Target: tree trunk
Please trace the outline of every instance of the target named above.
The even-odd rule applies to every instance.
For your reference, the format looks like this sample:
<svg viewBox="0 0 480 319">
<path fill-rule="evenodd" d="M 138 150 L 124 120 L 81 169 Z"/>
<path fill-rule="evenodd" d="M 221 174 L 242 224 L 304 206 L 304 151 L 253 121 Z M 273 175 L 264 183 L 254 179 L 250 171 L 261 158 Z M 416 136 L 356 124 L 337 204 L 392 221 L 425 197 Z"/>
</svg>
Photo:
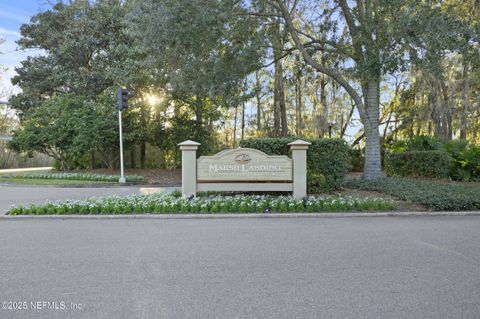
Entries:
<svg viewBox="0 0 480 319">
<path fill-rule="evenodd" d="M 301 74 L 299 73 L 298 72 L 295 84 L 295 88 L 296 108 L 296 134 L 297 136 L 301 136 L 303 132 L 303 126 L 302 101 L 301 80 Z"/>
<path fill-rule="evenodd" d="M 198 140 L 201 139 L 203 124 L 203 99 L 201 99 L 197 97 L 197 99 L 195 102 L 195 125 L 194 140 Z"/>
<path fill-rule="evenodd" d="M 381 177 L 381 160 L 380 147 L 379 124 L 379 98 L 380 86 L 378 81 L 370 81 L 362 87 L 365 98 L 365 109 L 363 122 L 365 135 L 365 155 L 364 178 L 370 180 Z"/>
<path fill-rule="evenodd" d="M 256 95 L 257 109 L 256 120 L 257 130 L 259 134 L 262 128 L 261 125 L 261 85 L 259 71 L 257 71 L 255 72 L 256 84 L 256 92 L 255 97 Z"/>
<path fill-rule="evenodd" d="M 244 138 L 245 124 L 245 102 L 243 102 L 242 105 L 242 113 L 241 130 L 241 140 L 245 139 Z"/>
<path fill-rule="evenodd" d="M 460 139 L 462 140 L 466 140 L 467 136 L 467 113 L 469 109 L 469 100 L 468 96 L 469 90 L 469 82 L 468 69 L 468 65 L 465 65 L 463 71 L 463 76 L 462 99 L 462 105 L 460 119 Z"/>
<path fill-rule="evenodd" d="M 146 143 L 144 140 L 141 144 L 140 157 L 141 165 L 141 169 L 145 169 L 146 151 Z"/>
<path fill-rule="evenodd" d="M 453 136 L 453 125 L 452 123 L 453 121 L 451 105 L 449 97 L 449 91 L 447 86 L 445 82 L 442 78 L 440 81 L 441 86 L 441 90 L 443 98 L 442 104 L 443 106 L 443 137 L 449 140 L 451 140 Z"/>
<path fill-rule="evenodd" d="M 277 81 L 278 83 L 277 76 L 277 61 L 275 64 L 274 91 L 273 112 L 273 136 L 276 137 L 280 136 L 280 124 L 281 120 L 280 119 L 281 115 L 279 102 L 278 97 L 279 93 L 278 92 L 278 86 Z"/>
<path fill-rule="evenodd" d="M 320 95 L 321 115 L 320 114 L 317 120 L 318 134 L 318 135 L 321 139 L 325 136 L 328 124 L 327 125 L 328 119 L 328 108 L 326 96 L 326 88 L 327 82 L 324 76 L 322 74 L 322 78 L 320 82 Z"/>
<path fill-rule="evenodd" d="M 94 169 L 96 168 L 95 161 L 96 163 L 95 155 L 94 151 L 91 151 L 90 154 L 91 168 Z"/>
<path fill-rule="evenodd" d="M 130 151 L 130 165 L 132 169 L 135 169 L 136 167 L 136 160 L 135 156 L 136 157 L 135 147 L 136 146 L 132 145 Z"/>
<path fill-rule="evenodd" d="M 355 108 L 355 104 L 352 100 L 351 104 L 352 103 L 350 112 L 342 127 L 341 131 L 340 138 L 343 139 L 345 134 L 346 130 L 347 129 L 354 112 Z"/>
<path fill-rule="evenodd" d="M 237 122 L 238 106 L 235 106 L 234 124 L 233 133 L 233 148 L 237 147 L 236 146 L 236 136 Z"/>
<path fill-rule="evenodd" d="M 280 22 L 276 21 L 274 28 L 273 46 L 274 64 L 275 77 L 274 78 L 274 136 L 288 136 L 288 127 L 286 114 L 285 95 L 283 79 L 283 69 L 282 60 L 283 46 L 281 33 L 280 28 Z"/>
</svg>

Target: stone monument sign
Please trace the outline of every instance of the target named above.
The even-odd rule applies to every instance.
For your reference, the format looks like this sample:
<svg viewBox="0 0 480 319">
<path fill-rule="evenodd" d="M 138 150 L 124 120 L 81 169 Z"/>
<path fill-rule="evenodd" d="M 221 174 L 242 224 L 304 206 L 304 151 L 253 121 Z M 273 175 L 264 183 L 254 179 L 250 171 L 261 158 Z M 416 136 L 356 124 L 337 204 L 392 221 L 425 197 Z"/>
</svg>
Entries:
<svg viewBox="0 0 480 319">
<path fill-rule="evenodd" d="M 292 160 L 288 156 L 268 155 L 258 150 L 249 148 L 241 148 L 224 150 L 212 156 L 202 156 L 196 159 L 196 151 L 201 144 L 189 140 L 178 144 L 182 152 L 182 196 L 196 196 L 196 191 L 272 191 L 293 192 L 293 197 L 300 198 L 306 196 L 306 152 L 310 143 L 298 140 L 289 144 L 292 151 Z"/>
</svg>

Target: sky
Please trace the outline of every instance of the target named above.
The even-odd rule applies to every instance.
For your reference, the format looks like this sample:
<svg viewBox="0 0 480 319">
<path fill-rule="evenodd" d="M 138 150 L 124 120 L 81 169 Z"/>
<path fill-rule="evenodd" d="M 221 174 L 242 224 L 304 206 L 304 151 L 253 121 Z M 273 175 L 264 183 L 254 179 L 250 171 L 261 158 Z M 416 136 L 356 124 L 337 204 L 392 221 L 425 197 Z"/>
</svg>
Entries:
<svg viewBox="0 0 480 319">
<path fill-rule="evenodd" d="M 33 50 L 23 51 L 19 50 L 15 41 L 20 38 L 20 26 L 24 23 L 29 22 L 31 16 L 32 16 L 43 9 L 50 7 L 46 0 L 0 0 L 0 37 L 7 41 L 0 45 L 0 65 L 6 67 L 7 69 L 6 73 L 2 74 L 2 84 L 8 87 L 12 87 L 13 93 L 18 92 L 18 88 L 13 88 L 9 81 L 15 74 L 14 68 L 19 65 L 22 60 L 26 59 L 27 56 L 38 55 L 40 52 Z M 5 97 L 0 97 L 0 99 L 5 99 Z"/>
</svg>

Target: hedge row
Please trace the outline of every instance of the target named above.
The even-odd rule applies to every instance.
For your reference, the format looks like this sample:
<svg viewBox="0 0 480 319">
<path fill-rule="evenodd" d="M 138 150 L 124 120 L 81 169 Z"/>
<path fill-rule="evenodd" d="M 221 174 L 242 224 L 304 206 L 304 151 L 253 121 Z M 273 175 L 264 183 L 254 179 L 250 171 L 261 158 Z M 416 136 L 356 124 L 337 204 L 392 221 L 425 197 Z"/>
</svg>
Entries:
<svg viewBox="0 0 480 319">
<path fill-rule="evenodd" d="M 387 194 L 397 197 L 403 200 L 409 201 L 423 205 L 432 210 L 449 211 L 475 210 L 480 209 L 480 185 L 477 183 L 461 183 L 403 178 L 391 178 L 387 177 L 371 181 L 357 179 L 344 181 L 344 186 L 364 190 L 381 192 Z"/>
<path fill-rule="evenodd" d="M 397 141 L 388 147 L 390 154 L 386 156 L 385 166 L 387 174 L 394 176 L 414 176 L 437 177 L 448 177 L 454 180 L 480 180 L 480 145 L 470 144 L 463 140 L 448 140 L 440 139 L 428 136 L 417 136 L 407 141 Z"/>
<path fill-rule="evenodd" d="M 412 151 L 411 152 L 397 153 L 389 153 L 385 158 L 385 171 L 388 176 L 404 177 L 409 176 L 420 177 L 418 176 L 426 177 L 445 178 L 449 177 L 451 158 L 445 151 Z"/>
<path fill-rule="evenodd" d="M 307 154 L 307 184 L 309 193 L 313 193 L 328 192 L 339 188 L 342 180 L 348 172 L 350 168 L 349 157 L 349 147 L 342 139 L 303 139 L 313 144 L 309 146 Z M 241 147 L 258 149 L 270 155 L 290 155 L 290 150 L 289 143 L 299 139 L 295 137 L 289 137 L 285 138 L 267 138 L 247 139 L 240 142 Z"/>
</svg>

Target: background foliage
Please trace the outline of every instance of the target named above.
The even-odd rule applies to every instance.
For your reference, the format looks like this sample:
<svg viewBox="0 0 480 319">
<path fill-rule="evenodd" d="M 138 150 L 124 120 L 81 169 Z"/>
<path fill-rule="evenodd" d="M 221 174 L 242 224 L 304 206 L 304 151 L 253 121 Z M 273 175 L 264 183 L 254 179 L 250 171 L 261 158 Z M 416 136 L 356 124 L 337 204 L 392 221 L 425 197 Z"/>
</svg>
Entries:
<svg viewBox="0 0 480 319">
<path fill-rule="evenodd" d="M 452 140 L 440 139 L 428 136 L 417 136 L 410 140 L 395 142 L 389 146 L 389 153 L 386 157 L 386 161 L 385 165 L 386 173 L 392 176 L 418 176 L 450 178 L 454 180 L 475 180 L 480 179 L 480 145 L 470 144 L 463 140 Z"/>
<path fill-rule="evenodd" d="M 350 169 L 349 158 L 349 148 L 344 141 L 337 139 L 305 139 L 311 143 L 307 152 L 307 185 L 309 193 L 315 193 L 326 192 L 338 189 L 343 178 Z M 290 155 L 290 150 L 289 143 L 299 139 L 294 137 L 287 138 L 267 138 L 249 139 L 241 141 L 240 146 L 242 147 L 258 149 L 270 155 Z"/>
</svg>

